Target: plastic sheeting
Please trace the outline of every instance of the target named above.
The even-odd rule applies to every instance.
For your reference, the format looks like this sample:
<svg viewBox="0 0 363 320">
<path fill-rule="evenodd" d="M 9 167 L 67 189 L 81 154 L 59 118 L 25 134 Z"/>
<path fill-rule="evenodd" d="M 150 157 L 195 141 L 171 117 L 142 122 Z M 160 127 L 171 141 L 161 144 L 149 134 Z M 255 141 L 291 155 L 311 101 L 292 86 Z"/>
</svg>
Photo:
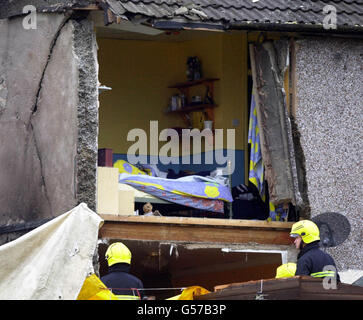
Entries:
<svg viewBox="0 0 363 320">
<path fill-rule="evenodd" d="M 57 299 L 68 300 L 76 300 L 84 282 L 88 275 L 94 273 L 92 262 L 97 243 L 99 229 L 104 222 L 98 215 L 88 208 L 86 204 L 82 203 L 73 209 L 57 217 L 17 239 L 0 247 L 0 299 L 5 300 L 9 299 L 18 300 L 53 300 Z"/>
<path fill-rule="evenodd" d="M 77 298 L 77 300 L 118 300 L 117 298 L 105 285 L 97 276 L 96 274 L 91 274 L 91 275 L 87 277 Z"/>
<path fill-rule="evenodd" d="M 198 295 L 202 295 L 210 293 L 211 292 L 202 287 L 198 286 L 192 286 L 185 289 L 184 289 L 182 293 L 176 296 L 166 299 L 167 300 L 194 300 L 194 297 Z"/>
</svg>

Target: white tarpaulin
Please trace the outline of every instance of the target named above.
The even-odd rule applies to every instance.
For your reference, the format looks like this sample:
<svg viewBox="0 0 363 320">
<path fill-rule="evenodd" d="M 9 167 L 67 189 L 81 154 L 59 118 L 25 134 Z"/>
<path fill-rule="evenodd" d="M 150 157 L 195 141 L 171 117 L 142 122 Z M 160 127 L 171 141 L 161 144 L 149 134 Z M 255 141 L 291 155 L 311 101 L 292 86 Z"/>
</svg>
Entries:
<svg viewBox="0 0 363 320">
<path fill-rule="evenodd" d="M 71 300 L 76 299 L 87 275 L 93 272 L 92 260 L 97 244 L 99 228 L 103 225 L 103 221 L 98 215 L 88 208 L 86 204 L 82 203 L 68 212 L 61 215 L 33 230 L 19 238 L 0 247 L 0 299 L 38 299 L 45 300 L 64 299 Z"/>
</svg>

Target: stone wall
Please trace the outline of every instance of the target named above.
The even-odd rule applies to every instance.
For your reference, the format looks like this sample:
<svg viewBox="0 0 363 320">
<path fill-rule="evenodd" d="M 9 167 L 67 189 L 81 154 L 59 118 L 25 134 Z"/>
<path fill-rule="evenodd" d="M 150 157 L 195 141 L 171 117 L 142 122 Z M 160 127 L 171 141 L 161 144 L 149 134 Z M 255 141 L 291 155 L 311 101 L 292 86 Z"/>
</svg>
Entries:
<svg viewBox="0 0 363 320">
<path fill-rule="evenodd" d="M 57 14 L 37 14 L 37 29 L 23 29 L 22 17 L 0 20 L 0 204 L 0 226 L 40 220 L 57 216 L 69 210 L 81 202 L 85 202 L 91 209 L 95 208 L 98 121 L 98 92 L 97 88 L 98 70 L 96 44 L 92 23 L 85 19 L 74 19 L 71 15 Z M 0 243 L 6 242 L 19 235 L 0 235 Z"/>
<path fill-rule="evenodd" d="M 77 120 L 78 130 L 77 153 L 77 190 L 76 190 L 78 202 L 85 202 L 92 210 L 96 211 L 96 174 L 98 154 L 98 110 L 99 106 L 98 93 L 98 66 L 96 37 L 93 31 L 93 22 L 84 19 L 78 22 L 72 21 L 75 29 L 74 36 L 74 50 L 77 57 L 78 65 L 78 103 L 77 110 L 78 116 Z"/>
<path fill-rule="evenodd" d="M 336 260 L 339 270 L 356 269 L 363 270 L 362 219 L 363 221 L 362 197 L 363 121 L 363 92 L 362 87 L 363 41 L 353 39 L 324 38 L 301 40 L 297 42 L 296 60 L 297 92 L 296 124 L 305 161 L 307 192 L 312 217 L 324 212 L 339 212 L 347 217 L 351 225 L 351 233 L 349 237 L 343 244 L 328 250 Z"/>
</svg>

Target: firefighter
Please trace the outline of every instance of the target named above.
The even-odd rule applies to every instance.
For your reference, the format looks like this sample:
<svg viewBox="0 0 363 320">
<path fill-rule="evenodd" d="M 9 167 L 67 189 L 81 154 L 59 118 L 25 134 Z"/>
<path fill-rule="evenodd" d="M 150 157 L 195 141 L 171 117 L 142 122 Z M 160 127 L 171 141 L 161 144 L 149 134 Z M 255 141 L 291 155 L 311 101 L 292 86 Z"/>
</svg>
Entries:
<svg viewBox="0 0 363 320">
<path fill-rule="evenodd" d="M 319 248 L 320 238 L 320 232 L 318 226 L 313 222 L 309 220 L 302 220 L 293 224 L 290 234 L 290 236 L 295 238 L 294 245 L 300 251 L 297 258 L 297 267 L 295 275 L 307 275 L 320 278 L 329 277 L 336 277 L 337 282 L 340 282 L 340 278 L 333 259 L 330 255 Z"/>
<path fill-rule="evenodd" d="M 127 246 L 120 242 L 117 242 L 110 245 L 107 250 L 105 256 L 108 263 L 108 269 L 109 273 L 101 278 L 101 281 L 115 294 L 118 299 L 123 300 L 139 300 L 144 298 L 143 290 L 138 289 L 143 289 L 143 285 L 142 281 L 133 275 L 129 273 L 131 261 L 131 253 Z"/>
</svg>

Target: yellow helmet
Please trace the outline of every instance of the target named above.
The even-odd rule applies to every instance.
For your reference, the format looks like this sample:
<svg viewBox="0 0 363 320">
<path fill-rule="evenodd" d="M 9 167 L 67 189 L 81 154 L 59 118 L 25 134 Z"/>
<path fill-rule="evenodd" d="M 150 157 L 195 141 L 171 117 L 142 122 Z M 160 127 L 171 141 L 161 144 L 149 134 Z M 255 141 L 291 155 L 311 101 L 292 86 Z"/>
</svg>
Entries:
<svg viewBox="0 0 363 320">
<path fill-rule="evenodd" d="M 287 263 L 280 266 L 276 269 L 276 278 L 279 278 L 292 277 L 295 275 L 297 266 L 296 263 Z"/>
<path fill-rule="evenodd" d="M 293 224 L 290 234 L 293 237 L 297 237 L 295 236 L 300 235 L 304 243 L 308 244 L 314 241 L 320 240 L 320 232 L 318 226 L 313 222 L 309 220 L 303 220 L 297 222 Z"/>
<path fill-rule="evenodd" d="M 116 242 L 116 243 L 111 244 L 108 248 L 106 252 L 105 257 L 108 263 L 108 266 L 112 266 L 113 264 L 120 263 L 124 263 L 131 264 L 131 251 L 124 244 L 120 242 Z"/>
</svg>

